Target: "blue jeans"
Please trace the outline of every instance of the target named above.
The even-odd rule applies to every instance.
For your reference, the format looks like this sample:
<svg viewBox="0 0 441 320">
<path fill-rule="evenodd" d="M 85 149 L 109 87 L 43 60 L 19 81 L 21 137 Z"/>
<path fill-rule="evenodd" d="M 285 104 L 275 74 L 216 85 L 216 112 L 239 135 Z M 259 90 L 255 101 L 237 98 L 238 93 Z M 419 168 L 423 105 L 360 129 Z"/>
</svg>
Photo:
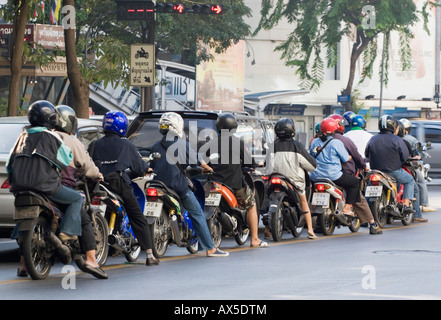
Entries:
<svg viewBox="0 0 441 320">
<path fill-rule="evenodd" d="M 412 176 L 407 172 L 401 168 L 400 169 L 386 172 L 388 174 L 394 178 L 397 182 L 397 187 L 398 187 L 402 184 L 404 188 L 403 193 L 403 199 L 413 199 L 415 188 L 415 182 Z"/>
<path fill-rule="evenodd" d="M 60 227 L 60 232 L 70 235 L 74 235 L 81 236 L 81 211 L 83 199 L 80 193 L 71 188 L 67 187 L 63 185 L 61 189 L 56 193 L 52 195 L 48 196 L 48 198 L 57 203 L 63 204 L 67 205 Z"/>
<path fill-rule="evenodd" d="M 188 190 L 185 196 L 181 197 L 181 200 L 184 207 L 188 212 L 190 217 L 197 237 L 199 242 L 199 248 L 203 250 L 209 250 L 214 248 L 214 246 L 206 220 L 205 215 L 197 199 L 191 190 Z"/>
</svg>

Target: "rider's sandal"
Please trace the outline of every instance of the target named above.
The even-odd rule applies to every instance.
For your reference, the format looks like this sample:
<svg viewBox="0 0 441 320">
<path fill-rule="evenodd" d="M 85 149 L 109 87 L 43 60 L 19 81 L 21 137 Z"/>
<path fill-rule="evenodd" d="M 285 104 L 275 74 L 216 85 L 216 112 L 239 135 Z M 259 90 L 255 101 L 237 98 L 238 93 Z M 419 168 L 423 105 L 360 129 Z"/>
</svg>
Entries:
<svg viewBox="0 0 441 320">
<path fill-rule="evenodd" d="M 316 240 L 319 239 L 318 236 L 317 236 L 314 234 L 312 234 L 308 233 L 308 239 L 312 240 Z"/>
<path fill-rule="evenodd" d="M 257 248 L 268 247 L 269 245 L 267 242 L 263 241 L 262 240 L 259 244 L 259 245 L 250 246 L 250 247 L 255 248 Z"/>
</svg>

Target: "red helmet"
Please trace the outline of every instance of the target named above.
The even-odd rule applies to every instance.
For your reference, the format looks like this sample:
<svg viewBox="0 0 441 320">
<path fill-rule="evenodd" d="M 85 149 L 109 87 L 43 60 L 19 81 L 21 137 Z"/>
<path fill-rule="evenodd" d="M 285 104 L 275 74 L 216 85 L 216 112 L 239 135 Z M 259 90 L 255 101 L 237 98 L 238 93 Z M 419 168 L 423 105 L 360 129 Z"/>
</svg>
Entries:
<svg viewBox="0 0 441 320">
<path fill-rule="evenodd" d="M 334 119 L 338 124 L 339 125 L 336 131 L 343 133 L 345 132 L 345 126 L 348 125 L 347 120 L 342 116 L 337 114 L 333 114 L 326 118 L 329 118 Z"/>
<path fill-rule="evenodd" d="M 324 134 L 328 135 L 332 135 L 339 127 L 339 122 L 334 119 L 329 117 L 322 120 L 322 121 L 320 125 L 320 131 Z"/>
</svg>

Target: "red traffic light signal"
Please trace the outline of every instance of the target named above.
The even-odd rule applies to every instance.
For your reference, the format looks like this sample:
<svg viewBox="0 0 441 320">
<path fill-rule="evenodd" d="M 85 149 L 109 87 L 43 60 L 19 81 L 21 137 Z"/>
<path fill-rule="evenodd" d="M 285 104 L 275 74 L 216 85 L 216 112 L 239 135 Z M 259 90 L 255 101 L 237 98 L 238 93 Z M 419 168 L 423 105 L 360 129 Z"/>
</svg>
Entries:
<svg viewBox="0 0 441 320">
<path fill-rule="evenodd" d="M 224 9 L 224 7 L 218 4 L 196 4 L 192 6 L 192 12 L 198 14 L 212 14 L 219 15 L 223 13 Z"/>
<path fill-rule="evenodd" d="M 117 8 L 117 20 L 154 20 L 155 16 L 154 17 L 155 11 L 154 12 L 155 5 L 153 1 L 140 1 L 132 0 L 134 1 L 120 0 L 116 0 Z"/>
<path fill-rule="evenodd" d="M 179 14 L 184 13 L 187 11 L 185 5 L 181 4 L 163 3 L 157 3 L 156 6 L 156 12 L 159 13 L 177 13 Z"/>
</svg>

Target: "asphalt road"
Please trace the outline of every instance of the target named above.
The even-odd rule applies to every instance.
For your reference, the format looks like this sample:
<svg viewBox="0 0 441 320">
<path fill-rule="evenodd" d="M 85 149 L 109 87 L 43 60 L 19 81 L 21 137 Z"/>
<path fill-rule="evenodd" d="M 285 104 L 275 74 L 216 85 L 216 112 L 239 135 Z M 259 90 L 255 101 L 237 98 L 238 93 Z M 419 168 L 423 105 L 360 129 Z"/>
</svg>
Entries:
<svg viewBox="0 0 441 320">
<path fill-rule="evenodd" d="M 0 240 L 0 299 L 49 300 L 55 299 L 72 300 L 82 299 L 113 300 L 139 299 L 144 300 L 169 300 L 168 312 L 190 312 L 185 303 L 193 300 L 192 305 L 208 301 L 217 302 L 216 308 L 209 311 L 218 312 L 222 301 L 240 301 L 241 305 L 259 305 L 261 309 L 254 309 L 255 314 L 266 305 L 265 312 L 270 313 L 268 302 L 278 300 L 437 300 L 441 298 L 441 186 L 432 184 L 429 189 L 432 206 L 438 208 L 437 212 L 423 214 L 429 219 L 428 223 L 414 223 L 407 227 L 398 222 L 386 226 L 383 235 L 369 235 L 368 228 L 362 228 L 356 233 L 352 233 L 346 228 L 340 228 L 331 236 L 322 236 L 317 240 L 307 240 L 305 230 L 299 238 L 294 238 L 286 232 L 281 242 L 269 241 L 271 247 L 256 249 L 238 245 L 231 239 L 224 239 L 221 247 L 231 253 L 228 258 L 206 258 L 204 254 L 190 255 L 184 248 L 170 247 L 159 266 L 149 267 L 144 266 L 145 255 L 141 256 L 138 262 L 130 264 L 122 257 L 111 257 L 104 268 L 109 276 L 109 280 L 99 280 L 81 272 L 74 266 L 55 265 L 48 279 L 41 281 L 16 278 L 17 256 L 15 243 L 5 239 Z M 202 307 L 192 312 L 201 312 L 205 311 Z M 230 307 L 231 315 L 234 310 Z"/>
</svg>

